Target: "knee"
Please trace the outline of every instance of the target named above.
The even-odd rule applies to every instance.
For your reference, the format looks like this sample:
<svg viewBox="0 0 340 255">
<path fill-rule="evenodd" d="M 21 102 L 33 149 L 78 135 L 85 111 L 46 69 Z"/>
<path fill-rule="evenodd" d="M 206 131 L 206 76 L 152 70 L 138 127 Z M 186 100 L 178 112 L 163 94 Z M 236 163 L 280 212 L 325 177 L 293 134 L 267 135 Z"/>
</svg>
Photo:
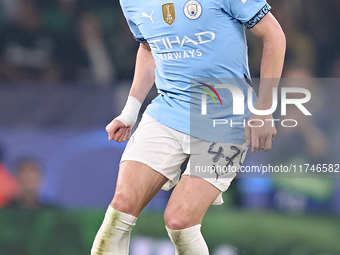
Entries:
<svg viewBox="0 0 340 255">
<path fill-rule="evenodd" d="M 115 210 L 128 214 L 132 215 L 137 217 L 139 213 L 139 210 L 137 201 L 132 195 L 126 194 L 122 192 L 116 192 L 113 199 L 111 203 L 111 205 Z"/>
<path fill-rule="evenodd" d="M 174 211 L 167 209 L 164 214 L 164 220 L 167 227 L 172 230 L 180 230 L 196 225 L 192 218 L 186 210 L 178 210 Z"/>
</svg>

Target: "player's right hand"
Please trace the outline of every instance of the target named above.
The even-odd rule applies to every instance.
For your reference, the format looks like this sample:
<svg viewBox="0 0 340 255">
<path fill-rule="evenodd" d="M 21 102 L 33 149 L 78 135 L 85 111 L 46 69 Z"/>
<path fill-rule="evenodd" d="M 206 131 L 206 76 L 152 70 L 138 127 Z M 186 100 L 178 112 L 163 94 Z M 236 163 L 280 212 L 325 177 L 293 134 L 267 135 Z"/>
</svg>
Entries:
<svg viewBox="0 0 340 255">
<path fill-rule="evenodd" d="M 118 119 L 114 119 L 106 126 L 106 130 L 108 134 L 108 137 L 109 141 L 113 140 L 118 142 L 119 143 L 127 141 L 130 138 L 131 134 L 131 126 L 125 126 L 125 124 L 119 120 Z"/>
</svg>

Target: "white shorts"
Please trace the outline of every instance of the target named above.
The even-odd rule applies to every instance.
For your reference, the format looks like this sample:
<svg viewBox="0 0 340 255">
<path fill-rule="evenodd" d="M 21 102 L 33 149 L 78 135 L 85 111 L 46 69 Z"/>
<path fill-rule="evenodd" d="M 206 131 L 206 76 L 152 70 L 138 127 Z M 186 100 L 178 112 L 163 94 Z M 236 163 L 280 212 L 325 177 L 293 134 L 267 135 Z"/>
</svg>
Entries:
<svg viewBox="0 0 340 255">
<path fill-rule="evenodd" d="M 248 148 L 244 145 L 225 143 L 214 143 L 191 137 L 188 135 L 168 127 L 160 123 L 145 113 L 136 130 L 131 137 L 122 155 L 121 162 L 131 160 L 143 163 L 165 176 L 168 180 L 161 189 L 169 190 L 177 184 L 181 175 L 181 164 L 190 156 L 188 163 L 183 175 L 189 175 L 203 178 L 221 191 L 213 204 L 218 205 L 223 204 L 222 193 L 227 190 L 243 162 Z"/>
</svg>

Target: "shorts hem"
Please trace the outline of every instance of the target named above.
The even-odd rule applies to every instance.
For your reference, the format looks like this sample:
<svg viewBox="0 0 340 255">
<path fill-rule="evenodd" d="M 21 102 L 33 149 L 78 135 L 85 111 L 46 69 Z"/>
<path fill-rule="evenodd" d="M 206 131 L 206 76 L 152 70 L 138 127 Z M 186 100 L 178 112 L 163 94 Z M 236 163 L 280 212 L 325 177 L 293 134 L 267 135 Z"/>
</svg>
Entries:
<svg viewBox="0 0 340 255">
<path fill-rule="evenodd" d="M 188 173 L 183 173 L 182 176 L 187 175 L 191 176 L 189 177 L 194 177 L 203 179 L 207 182 L 211 184 L 215 187 L 220 191 L 223 193 L 223 192 L 227 191 L 230 186 L 232 180 L 227 184 L 213 180 L 210 180 L 210 178 L 206 178 L 195 175 L 192 175 Z"/>
<path fill-rule="evenodd" d="M 149 163 L 144 160 L 136 158 L 123 158 L 125 159 L 121 159 L 120 164 L 125 161 L 135 161 L 146 165 L 153 169 L 155 171 L 162 175 L 169 180 L 163 185 L 162 189 L 165 190 L 169 190 L 175 186 L 171 184 L 175 181 L 173 180 L 172 180 L 165 174 L 160 170 L 154 167 Z M 170 184 L 167 184 L 168 183 Z"/>
</svg>

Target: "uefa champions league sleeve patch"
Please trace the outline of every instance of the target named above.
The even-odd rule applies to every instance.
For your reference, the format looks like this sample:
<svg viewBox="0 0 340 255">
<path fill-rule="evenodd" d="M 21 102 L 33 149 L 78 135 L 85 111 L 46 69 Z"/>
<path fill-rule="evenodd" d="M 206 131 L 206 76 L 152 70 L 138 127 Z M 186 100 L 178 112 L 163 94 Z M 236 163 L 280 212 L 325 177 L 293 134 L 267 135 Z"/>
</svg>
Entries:
<svg viewBox="0 0 340 255">
<path fill-rule="evenodd" d="M 190 0 L 185 4 L 184 9 L 184 13 L 187 18 L 194 20 L 200 17 L 202 12 L 202 7 L 199 2 L 198 2 L 194 0 Z"/>
</svg>

